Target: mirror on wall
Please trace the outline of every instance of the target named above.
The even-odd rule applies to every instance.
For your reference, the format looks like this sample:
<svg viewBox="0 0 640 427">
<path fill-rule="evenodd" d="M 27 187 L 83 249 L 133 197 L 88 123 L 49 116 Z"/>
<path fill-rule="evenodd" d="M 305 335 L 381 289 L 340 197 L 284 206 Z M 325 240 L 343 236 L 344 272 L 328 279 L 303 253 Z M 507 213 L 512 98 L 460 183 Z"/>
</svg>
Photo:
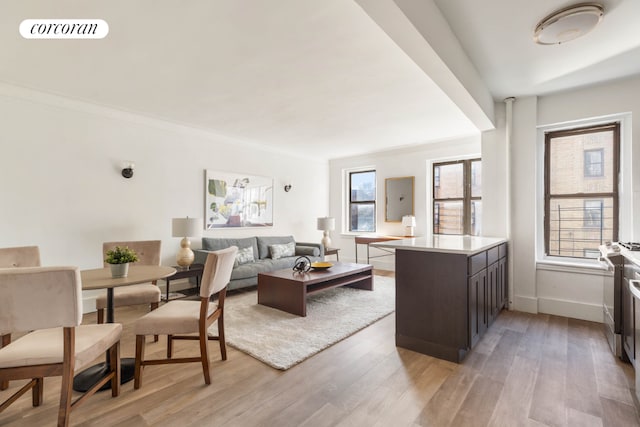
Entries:
<svg viewBox="0 0 640 427">
<path fill-rule="evenodd" d="M 404 215 L 414 215 L 414 176 L 406 177 L 389 178 L 385 179 L 385 222 L 401 222 Z"/>
</svg>

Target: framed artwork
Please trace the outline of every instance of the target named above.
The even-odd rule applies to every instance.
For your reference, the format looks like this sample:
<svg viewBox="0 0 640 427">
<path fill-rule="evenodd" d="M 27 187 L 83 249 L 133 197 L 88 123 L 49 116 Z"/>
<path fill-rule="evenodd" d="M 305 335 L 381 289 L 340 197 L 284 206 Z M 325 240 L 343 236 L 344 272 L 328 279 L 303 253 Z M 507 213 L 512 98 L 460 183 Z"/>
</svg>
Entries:
<svg viewBox="0 0 640 427">
<path fill-rule="evenodd" d="M 251 227 L 268 227 L 273 226 L 273 178 L 235 173 L 205 170 L 205 229 Z"/>
</svg>

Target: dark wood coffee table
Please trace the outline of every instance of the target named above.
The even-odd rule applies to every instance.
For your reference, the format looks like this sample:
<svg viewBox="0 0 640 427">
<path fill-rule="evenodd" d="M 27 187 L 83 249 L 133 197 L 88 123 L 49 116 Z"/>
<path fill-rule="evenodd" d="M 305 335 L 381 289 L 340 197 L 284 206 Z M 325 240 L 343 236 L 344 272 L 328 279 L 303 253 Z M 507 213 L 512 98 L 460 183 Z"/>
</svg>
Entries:
<svg viewBox="0 0 640 427">
<path fill-rule="evenodd" d="M 332 267 L 326 270 L 312 271 L 305 273 L 294 272 L 291 268 L 267 273 L 258 273 L 258 303 L 301 316 L 306 316 L 306 301 L 307 295 L 331 288 L 346 286 L 367 290 L 373 290 L 373 277 L 372 266 L 367 264 L 341 263 L 335 263 Z"/>
</svg>

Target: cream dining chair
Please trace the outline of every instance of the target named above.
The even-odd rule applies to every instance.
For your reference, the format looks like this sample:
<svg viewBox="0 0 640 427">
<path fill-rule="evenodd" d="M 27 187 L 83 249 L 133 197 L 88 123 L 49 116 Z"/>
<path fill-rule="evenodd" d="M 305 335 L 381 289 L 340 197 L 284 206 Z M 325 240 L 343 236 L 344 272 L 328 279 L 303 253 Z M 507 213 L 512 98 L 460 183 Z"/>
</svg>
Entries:
<svg viewBox="0 0 640 427">
<path fill-rule="evenodd" d="M 109 381 L 113 397 L 118 396 L 120 391 L 120 367 L 119 348 L 122 325 L 114 323 L 99 325 L 80 325 L 82 320 L 82 289 L 80 273 L 78 267 L 28 267 L 24 268 L 0 268 L 0 286 L 2 293 L 0 300 L 0 333 L 28 332 L 0 350 L 0 381 L 19 380 L 31 380 L 0 404 L 0 413 L 6 409 L 23 394 L 32 390 L 32 406 L 38 406 L 42 403 L 44 377 L 62 376 L 60 400 L 58 415 L 58 426 L 68 426 L 70 412 Z M 110 372 L 80 397 L 72 402 L 73 373 L 89 365 L 108 350 L 111 366 Z"/>
<path fill-rule="evenodd" d="M 230 279 L 238 247 L 232 246 L 225 249 L 208 253 L 204 268 L 200 291 L 200 301 L 172 301 L 136 320 L 133 327 L 136 338 L 136 351 L 134 381 L 134 388 L 139 389 L 142 384 L 142 371 L 145 365 L 197 362 L 201 363 L 206 384 L 211 384 L 210 367 L 208 351 L 208 340 L 219 340 L 222 360 L 226 360 L 226 345 L 224 335 L 224 304 L 226 289 Z M 146 335 L 167 335 L 167 359 L 144 359 Z M 172 358 L 173 348 L 173 340 L 199 340 L 200 346 L 200 357 Z M 218 336 L 208 336 L 208 329 L 217 319 L 218 325 Z M 218 293 L 217 303 L 210 302 L 211 296 Z M 198 335 L 184 335 L 194 333 Z"/>
<path fill-rule="evenodd" d="M 39 247 L 37 246 L 24 246 L 22 247 L 18 247 L 0 248 L 0 268 L 23 267 L 37 267 L 41 265 Z M 11 334 L 0 335 L 0 348 L 7 346 L 11 341 Z M 6 390 L 8 387 L 8 381 L 0 381 L 0 390 Z"/>
<path fill-rule="evenodd" d="M 155 281 L 148 283 L 121 287 L 114 289 L 114 298 L 113 302 L 114 308 L 123 306 L 143 304 L 150 304 L 150 310 L 154 310 L 158 308 L 161 297 L 161 292 Z M 106 252 L 113 249 L 117 246 L 124 247 L 128 247 L 137 253 L 139 260 L 134 264 L 143 265 L 161 265 L 161 240 L 149 240 L 147 241 L 130 241 L 108 242 L 103 243 L 103 261 L 106 257 Z M 104 323 L 105 319 L 104 315 L 107 304 L 106 292 L 96 297 L 97 323 Z M 104 266 L 109 266 L 105 261 Z"/>
</svg>

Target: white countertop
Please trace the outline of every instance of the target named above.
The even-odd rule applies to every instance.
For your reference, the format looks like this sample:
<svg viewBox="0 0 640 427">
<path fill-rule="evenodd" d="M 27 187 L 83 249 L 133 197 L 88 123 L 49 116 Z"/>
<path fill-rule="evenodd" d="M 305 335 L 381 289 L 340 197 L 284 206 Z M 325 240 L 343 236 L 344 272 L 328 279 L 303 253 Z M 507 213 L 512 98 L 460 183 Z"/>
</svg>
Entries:
<svg viewBox="0 0 640 427">
<path fill-rule="evenodd" d="M 436 235 L 428 237 L 407 238 L 400 240 L 396 240 L 376 243 L 372 243 L 371 246 L 376 247 L 433 252 L 456 253 L 470 255 L 480 252 L 507 241 L 503 238 L 472 236 L 447 235 Z"/>
<path fill-rule="evenodd" d="M 630 251 L 626 249 L 622 249 L 620 252 L 621 256 L 622 255 L 627 259 L 639 266 L 640 266 L 640 251 Z"/>
</svg>

